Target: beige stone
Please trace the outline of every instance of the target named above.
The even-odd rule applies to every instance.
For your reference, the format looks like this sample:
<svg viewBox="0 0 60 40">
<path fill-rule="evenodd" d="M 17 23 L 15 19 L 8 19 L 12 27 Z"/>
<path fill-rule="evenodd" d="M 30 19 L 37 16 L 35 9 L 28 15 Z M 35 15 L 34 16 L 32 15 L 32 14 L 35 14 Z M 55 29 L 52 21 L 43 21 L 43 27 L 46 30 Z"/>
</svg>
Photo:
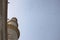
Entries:
<svg viewBox="0 0 60 40">
<path fill-rule="evenodd" d="M 13 19 L 12 19 L 7 22 L 7 26 L 8 36 L 8 40 L 18 40 L 18 39 L 20 35 L 20 31 L 19 33 L 18 26 L 17 19 L 15 18 Z"/>
</svg>

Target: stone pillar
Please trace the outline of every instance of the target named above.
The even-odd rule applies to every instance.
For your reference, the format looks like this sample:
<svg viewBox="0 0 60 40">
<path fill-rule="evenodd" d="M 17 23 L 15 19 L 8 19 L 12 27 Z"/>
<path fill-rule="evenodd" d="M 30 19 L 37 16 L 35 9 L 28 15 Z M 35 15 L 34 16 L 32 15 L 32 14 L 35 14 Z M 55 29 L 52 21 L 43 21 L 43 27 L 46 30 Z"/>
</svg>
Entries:
<svg viewBox="0 0 60 40">
<path fill-rule="evenodd" d="M 0 40 L 7 40 L 7 0 L 0 0 Z"/>
<path fill-rule="evenodd" d="M 8 31 L 7 29 L 8 33 L 8 40 L 18 40 L 20 34 L 18 29 L 18 25 L 17 20 L 16 18 L 12 18 L 12 19 L 8 21 L 7 27 Z"/>
</svg>

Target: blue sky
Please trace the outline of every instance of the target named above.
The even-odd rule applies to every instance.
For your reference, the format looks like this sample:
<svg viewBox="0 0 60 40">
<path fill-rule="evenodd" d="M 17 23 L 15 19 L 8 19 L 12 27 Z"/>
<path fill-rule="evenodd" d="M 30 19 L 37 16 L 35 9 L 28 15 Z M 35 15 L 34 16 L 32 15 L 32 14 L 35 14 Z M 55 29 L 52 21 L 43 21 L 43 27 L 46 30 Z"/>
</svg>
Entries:
<svg viewBox="0 0 60 40">
<path fill-rule="evenodd" d="M 21 35 L 19 39 L 20 40 L 60 40 L 60 0 L 9 0 L 10 3 L 8 5 L 8 18 L 17 17 L 19 25 L 19 29 L 21 33 Z"/>
</svg>

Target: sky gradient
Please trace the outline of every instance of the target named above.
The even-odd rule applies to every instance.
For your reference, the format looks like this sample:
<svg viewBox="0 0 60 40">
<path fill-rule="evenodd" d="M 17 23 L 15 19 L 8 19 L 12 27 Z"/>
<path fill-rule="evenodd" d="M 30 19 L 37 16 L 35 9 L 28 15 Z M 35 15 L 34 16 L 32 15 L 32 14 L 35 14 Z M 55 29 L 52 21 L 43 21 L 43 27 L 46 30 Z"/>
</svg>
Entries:
<svg viewBox="0 0 60 40">
<path fill-rule="evenodd" d="M 60 0 L 9 0 L 10 3 L 8 5 L 8 17 L 9 19 L 13 17 L 17 17 L 19 25 L 19 29 L 21 33 L 21 35 L 19 39 L 20 40 L 60 40 Z"/>
</svg>

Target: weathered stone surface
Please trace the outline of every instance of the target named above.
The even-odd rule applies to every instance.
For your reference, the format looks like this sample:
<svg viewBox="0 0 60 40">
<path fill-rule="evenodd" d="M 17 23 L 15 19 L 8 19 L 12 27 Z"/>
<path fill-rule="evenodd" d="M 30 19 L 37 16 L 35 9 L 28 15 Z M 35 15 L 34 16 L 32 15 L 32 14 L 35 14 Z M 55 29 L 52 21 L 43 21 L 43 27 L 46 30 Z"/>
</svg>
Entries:
<svg viewBox="0 0 60 40">
<path fill-rule="evenodd" d="M 16 18 L 14 18 L 12 19 L 7 22 L 7 26 L 8 36 L 8 40 L 18 40 L 18 39 L 20 35 L 19 29 L 18 28 L 18 24 Z"/>
<path fill-rule="evenodd" d="M 11 29 L 8 28 L 8 40 L 18 40 L 18 38 L 17 34 L 15 30 Z"/>
<path fill-rule="evenodd" d="M 0 40 L 7 40 L 7 0 L 0 0 Z"/>
</svg>

